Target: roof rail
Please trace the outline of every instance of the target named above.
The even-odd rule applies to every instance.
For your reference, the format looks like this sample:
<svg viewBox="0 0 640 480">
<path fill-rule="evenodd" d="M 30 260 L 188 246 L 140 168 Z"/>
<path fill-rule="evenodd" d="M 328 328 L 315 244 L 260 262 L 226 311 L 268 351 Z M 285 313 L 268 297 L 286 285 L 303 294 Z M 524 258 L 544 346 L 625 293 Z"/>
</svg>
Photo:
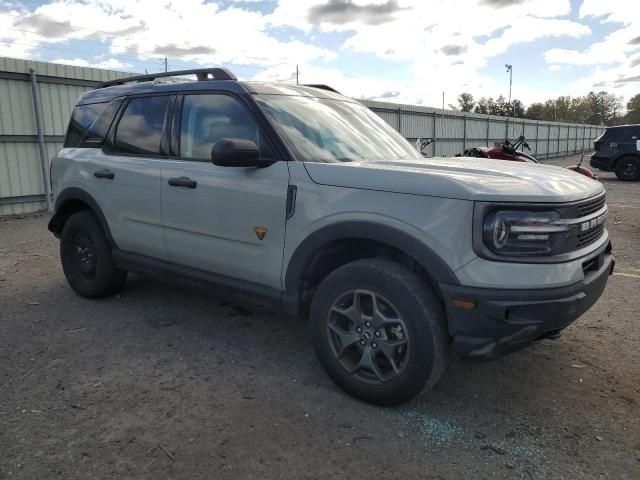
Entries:
<svg viewBox="0 0 640 480">
<path fill-rule="evenodd" d="M 151 81 L 160 78 L 195 74 L 198 81 L 213 80 L 237 80 L 237 78 L 232 72 L 227 69 L 222 67 L 216 68 L 206 68 L 196 69 L 165 72 L 128 77 L 109 81 L 98 84 L 95 88 L 98 89 L 133 82 L 140 82 Z M 210 74 L 212 78 L 209 77 Z"/>
<path fill-rule="evenodd" d="M 302 86 L 311 87 L 320 89 L 334 92 L 340 94 L 342 94 L 330 86 L 323 84 L 302 84 Z"/>
</svg>

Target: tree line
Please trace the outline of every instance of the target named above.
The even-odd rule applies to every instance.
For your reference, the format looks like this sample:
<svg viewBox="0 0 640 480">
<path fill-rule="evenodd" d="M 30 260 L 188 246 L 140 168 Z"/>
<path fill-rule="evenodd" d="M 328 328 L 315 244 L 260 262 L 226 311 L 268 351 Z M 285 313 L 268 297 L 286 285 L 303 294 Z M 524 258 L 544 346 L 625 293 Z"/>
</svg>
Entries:
<svg viewBox="0 0 640 480">
<path fill-rule="evenodd" d="M 640 123 L 640 94 L 635 95 L 626 104 L 626 113 L 623 107 L 622 97 L 602 91 L 576 97 L 562 96 L 542 102 L 531 103 L 526 109 L 521 100 L 515 99 L 510 103 L 501 95 L 495 99 L 491 97 L 482 97 L 477 100 L 471 94 L 466 92 L 459 95 L 457 99 L 457 105 L 448 105 L 452 109 L 461 111 L 502 116 L 510 116 L 538 120 L 611 126 L 623 124 Z"/>
</svg>

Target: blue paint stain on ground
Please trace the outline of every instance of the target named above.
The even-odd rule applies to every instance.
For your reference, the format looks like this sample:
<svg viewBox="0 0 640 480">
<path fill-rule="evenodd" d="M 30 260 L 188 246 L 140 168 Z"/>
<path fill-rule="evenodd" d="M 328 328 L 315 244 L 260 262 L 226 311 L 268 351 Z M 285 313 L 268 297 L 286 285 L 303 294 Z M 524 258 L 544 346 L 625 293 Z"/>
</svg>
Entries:
<svg viewBox="0 0 640 480">
<path fill-rule="evenodd" d="M 445 445 L 453 442 L 463 435 L 463 429 L 447 421 L 414 412 L 408 412 L 401 415 L 403 419 L 412 427 L 417 430 L 420 435 L 429 440 L 439 445 Z"/>
<path fill-rule="evenodd" d="M 485 436 L 479 437 L 473 434 L 474 427 L 470 426 L 466 428 L 451 421 L 414 411 L 405 411 L 400 414 L 401 420 L 428 443 L 437 447 L 462 449 L 475 452 L 479 455 L 486 455 L 493 458 L 511 462 L 521 466 L 535 466 L 536 474 L 543 475 L 546 471 L 544 449 L 537 445 L 534 438 L 521 432 L 514 432 L 514 438 L 493 439 L 493 441 Z"/>
</svg>

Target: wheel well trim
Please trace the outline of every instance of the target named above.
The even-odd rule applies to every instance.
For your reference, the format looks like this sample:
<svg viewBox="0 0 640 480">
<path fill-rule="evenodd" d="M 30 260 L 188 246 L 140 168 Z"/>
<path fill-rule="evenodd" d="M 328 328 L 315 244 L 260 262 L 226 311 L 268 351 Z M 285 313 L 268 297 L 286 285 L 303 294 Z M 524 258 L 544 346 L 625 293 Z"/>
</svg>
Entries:
<svg viewBox="0 0 640 480">
<path fill-rule="evenodd" d="M 460 284 L 453 270 L 447 265 L 445 261 L 428 246 L 413 236 L 396 228 L 373 222 L 357 221 L 344 221 L 320 228 L 311 234 L 298 245 L 288 262 L 284 282 L 286 296 L 298 296 L 300 283 L 308 267 L 317 253 L 325 246 L 335 241 L 356 239 L 374 241 L 396 249 L 405 253 L 416 261 L 436 282 L 456 285 Z"/>
<path fill-rule="evenodd" d="M 89 193 L 82 189 L 77 187 L 67 187 L 60 192 L 55 201 L 55 212 L 48 224 L 48 228 L 57 238 L 61 235 L 64 222 L 60 224 L 61 216 L 66 215 L 65 206 L 72 201 L 79 201 L 87 205 L 88 209 L 92 211 L 96 216 L 102 228 L 109 243 L 112 248 L 117 248 L 117 245 L 113 239 L 110 229 L 103 212 L 94 198 Z"/>
</svg>

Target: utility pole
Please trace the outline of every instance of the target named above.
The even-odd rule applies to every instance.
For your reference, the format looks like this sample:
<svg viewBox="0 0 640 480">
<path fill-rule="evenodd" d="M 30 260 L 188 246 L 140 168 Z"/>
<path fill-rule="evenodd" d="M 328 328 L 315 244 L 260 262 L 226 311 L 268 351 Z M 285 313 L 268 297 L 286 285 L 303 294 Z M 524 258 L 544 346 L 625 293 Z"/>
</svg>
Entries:
<svg viewBox="0 0 640 480">
<path fill-rule="evenodd" d="M 166 73 L 168 70 L 168 64 L 167 57 L 165 57 L 164 60 L 164 67 Z"/>
<path fill-rule="evenodd" d="M 296 84 L 299 84 L 299 71 L 298 64 L 296 64 Z"/>
<path fill-rule="evenodd" d="M 443 113 L 444 115 L 445 101 L 445 91 L 443 91 L 442 94 L 442 107 Z"/>
<path fill-rule="evenodd" d="M 513 113 L 511 106 L 512 83 L 512 65 L 510 64 L 505 64 L 505 66 L 507 73 L 509 73 L 510 77 L 509 82 L 509 92 L 508 101 L 509 115 L 510 117 Z M 507 120 L 506 136 L 508 139 L 509 121 L 509 116 Z"/>
</svg>

